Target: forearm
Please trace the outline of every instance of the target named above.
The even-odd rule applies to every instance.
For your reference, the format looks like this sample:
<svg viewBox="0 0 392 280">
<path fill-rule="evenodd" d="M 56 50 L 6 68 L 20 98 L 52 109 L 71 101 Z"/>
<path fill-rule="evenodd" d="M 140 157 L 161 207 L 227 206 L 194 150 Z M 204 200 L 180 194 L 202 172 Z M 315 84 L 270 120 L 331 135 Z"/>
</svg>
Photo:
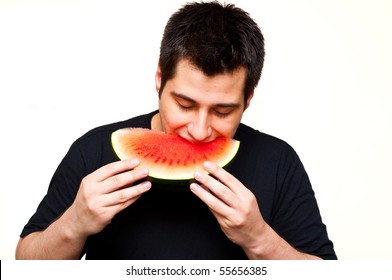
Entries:
<svg viewBox="0 0 392 280">
<path fill-rule="evenodd" d="M 42 231 L 32 233 L 20 239 L 16 249 L 16 259 L 79 259 L 87 237 L 76 235 L 72 228 L 68 220 L 69 219 L 67 211 L 59 219 L 52 223 L 49 227 Z"/>
<path fill-rule="evenodd" d="M 266 225 L 265 229 L 256 241 L 251 245 L 244 249 L 249 259 L 259 259 L 282 260 L 315 260 L 320 259 L 319 257 L 301 252 L 292 247 L 290 244 L 281 237 L 268 225 Z"/>
</svg>

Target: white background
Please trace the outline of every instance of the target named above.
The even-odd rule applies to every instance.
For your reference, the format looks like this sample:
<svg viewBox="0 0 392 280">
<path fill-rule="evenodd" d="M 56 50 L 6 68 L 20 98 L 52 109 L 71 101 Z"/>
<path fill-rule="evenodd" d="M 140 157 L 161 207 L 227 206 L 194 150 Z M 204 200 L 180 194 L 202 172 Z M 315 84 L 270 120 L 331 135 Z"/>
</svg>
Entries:
<svg viewBox="0 0 392 280">
<path fill-rule="evenodd" d="M 260 25 L 266 39 L 266 60 L 262 78 L 251 105 L 244 115 L 244 122 L 262 131 L 284 139 L 296 149 L 309 173 L 323 217 L 340 259 L 390 259 L 392 228 L 392 147 L 392 84 L 392 1 L 383 0 L 299 0 L 257 1 L 235 0 L 229 1 L 247 10 Z M 52 174 L 73 141 L 91 128 L 148 112 L 157 108 L 157 95 L 154 88 L 154 73 L 157 63 L 160 39 L 168 17 L 186 1 L 142 1 L 44 0 L 22 1 L 0 0 L 0 118 L 1 124 L 0 259 L 12 259 L 19 234 L 45 193 Z"/>
</svg>

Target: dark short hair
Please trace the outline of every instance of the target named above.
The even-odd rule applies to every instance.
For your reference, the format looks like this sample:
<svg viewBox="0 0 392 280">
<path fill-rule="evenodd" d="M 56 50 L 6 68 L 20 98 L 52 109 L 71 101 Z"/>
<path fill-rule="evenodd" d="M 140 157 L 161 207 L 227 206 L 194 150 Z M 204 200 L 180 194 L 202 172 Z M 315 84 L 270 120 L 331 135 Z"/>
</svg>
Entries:
<svg viewBox="0 0 392 280">
<path fill-rule="evenodd" d="M 171 16 L 165 28 L 161 44 L 159 62 L 162 74 L 160 94 L 168 80 L 174 77 L 177 64 L 182 59 L 187 59 L 208 76 L 231 72 L 241 67 L 245 67 L 247 74 L 244 89 L 244 97 L 246 101 L 259 82 L 263 66 L 265 53 L 264 46 L 264 38 L 258 25 L 245 11 L 231 4 L 222 4 L 214 2 L 195 2 L 186 4 Z"/>
</svg>

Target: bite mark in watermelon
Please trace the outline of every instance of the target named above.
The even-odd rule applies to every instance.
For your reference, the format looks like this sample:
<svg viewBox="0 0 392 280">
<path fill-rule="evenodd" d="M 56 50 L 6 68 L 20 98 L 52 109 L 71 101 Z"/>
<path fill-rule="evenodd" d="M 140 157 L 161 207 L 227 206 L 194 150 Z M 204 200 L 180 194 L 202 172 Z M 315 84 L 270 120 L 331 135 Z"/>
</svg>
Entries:
<svg viewBox="0 0 392 280">
<path fill-rule="evenodd" d="M 166 133 L 143 128 L 123 128 L 112 133 L 111 140 L 114 151 L 121 160 L 133 158 L 138 158 L 140 161 L 138 168 L 143 167 L 148 168 L 150 177 L 162 180 L 190 180 L 194 178 L 194 171 L 203 169 L 203 162 L 207 161 L 211 161 L 222 167 L 226 166 L 235 156 L 239 148 L 240 142 L 236 140 L 219 137 L 212 141 L 205 143 L 193 143 L 177 135 L 166 134 Z"/>
</svg>

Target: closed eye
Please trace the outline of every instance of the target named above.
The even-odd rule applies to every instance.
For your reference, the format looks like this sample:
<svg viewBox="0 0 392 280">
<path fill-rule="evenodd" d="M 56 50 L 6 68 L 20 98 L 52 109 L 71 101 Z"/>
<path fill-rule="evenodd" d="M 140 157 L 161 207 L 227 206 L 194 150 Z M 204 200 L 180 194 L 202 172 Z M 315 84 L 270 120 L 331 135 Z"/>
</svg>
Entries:
<svg viewBox="0 0 392 280">
<path fill-rule="evenodd" d="M 232 113 L 233 111 L 234 110 L 224 111 L 214 110 L 215 114 L 219 117 L 226 117 Z"/>
<path fill-rule="evenodd" d="M 214 113 L 219 117 L 226 117 L 228 116 L 240 108 L 239 104 L 231 103 L 229 104 L 218 104 L 214 109 Z"/>
<path fill-rule="evenodd" d="M 190 110 L 195 107 L 195 103 L 184 99 L 178 98 L 176 99 L 177 105 L 178 105 L 180 109 L 185 110 Z"/>
</svg>

